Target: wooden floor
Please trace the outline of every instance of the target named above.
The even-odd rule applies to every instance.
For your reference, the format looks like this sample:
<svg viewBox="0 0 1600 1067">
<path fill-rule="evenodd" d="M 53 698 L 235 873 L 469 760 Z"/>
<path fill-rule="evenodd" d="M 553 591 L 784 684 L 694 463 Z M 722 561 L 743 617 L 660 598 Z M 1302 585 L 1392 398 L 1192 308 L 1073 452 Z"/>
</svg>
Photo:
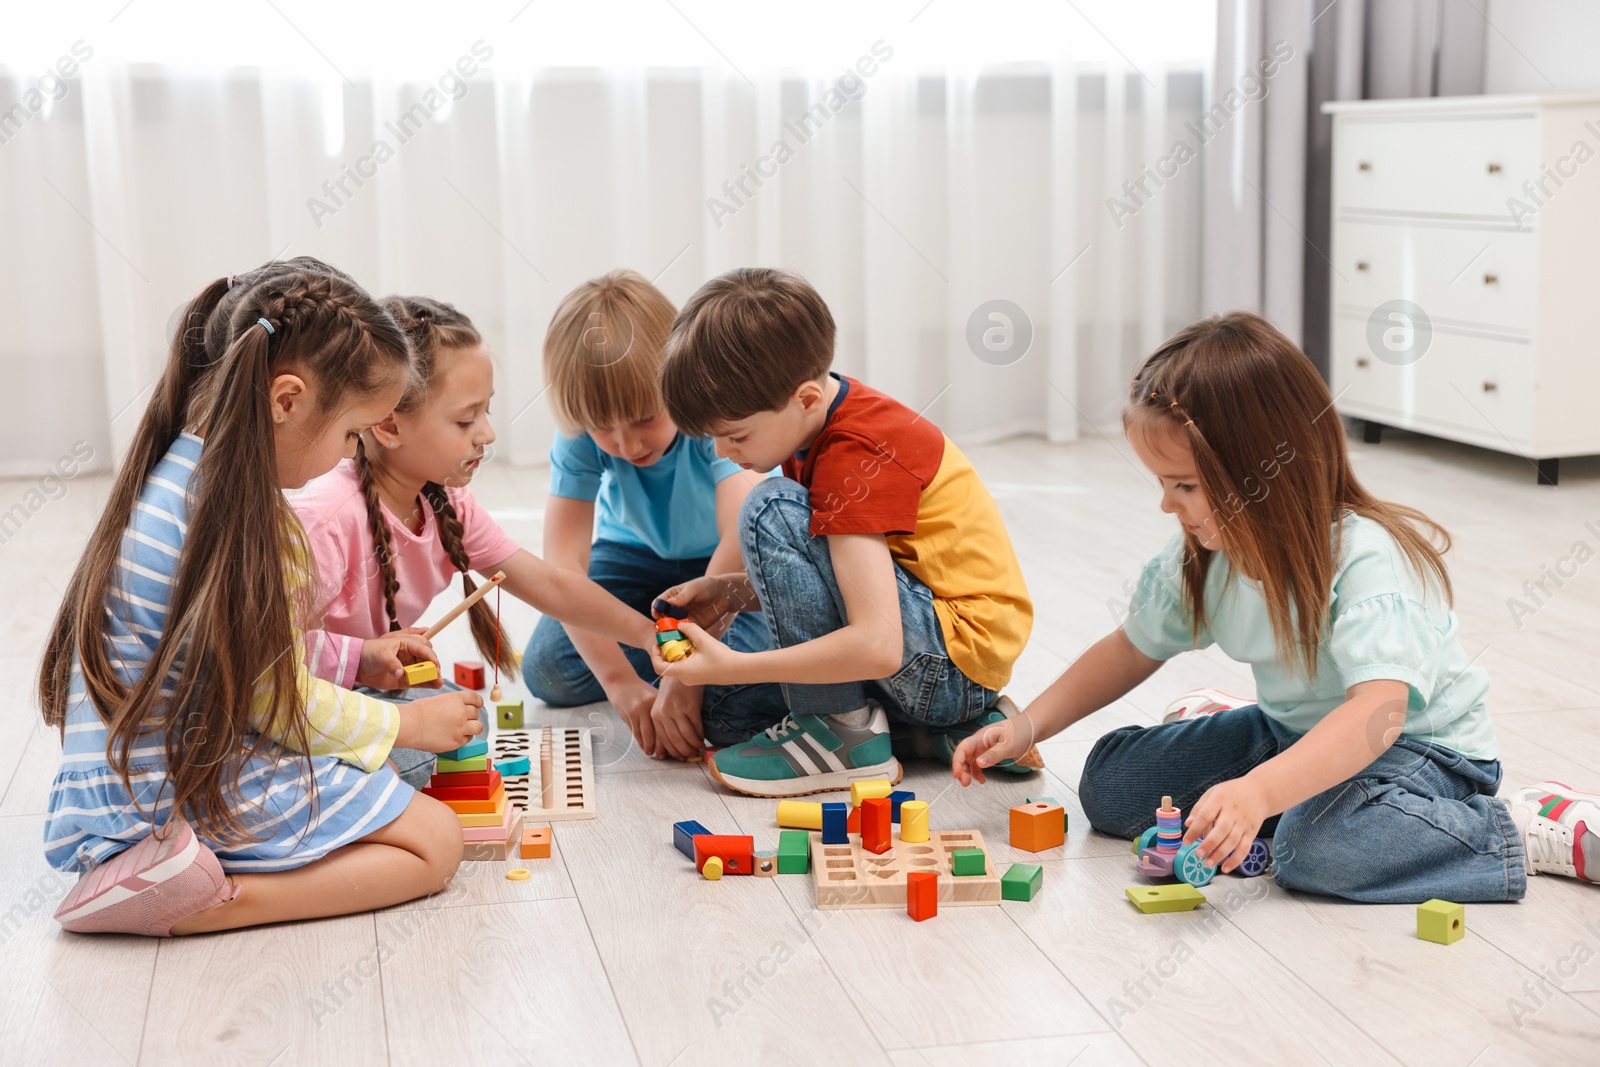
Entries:
<svg viewBox="0 0 1600 1067">
<path fill-rule="evenodd" d="M 39 726 L 31 687 L 45 627 L 107 488 L 105 479 L 79 478 L 0 549 L 0 856 L 0 1061 L 33 1063 L 424 1064 L 959 1064 L 995 1057 L 1009 1063 L 1592 1064 L 1600 1061 L 1600 889 L 1549 876 L 1535 880 L 1522 904 L 1469 906 L 1467 938 L 1448 948 L 1414 939 L 1414 907 L 1353 905 L 1281 891 L 1264 879 L 1218 878 L 1196 912 L 1144 917 L 1122 895 L 1137 880 L 1127 843 L 1088 832 L 1074 793 L 1087 748 L 1102 731 L 1127 723 L 1154 723 L 1170 697 L 1202 684 L 1250 694 L 1249 674 L 1217 653 L 1183 656 L 1127 698 L 1044 745 L 1047 773 L 961 790 L 938 765 L 909 766 L 906 787 L 931 800 L 935 827 L 980 829 L 1007 865 L 1007 809 L 1029 795 L 1054 794 L 1070 811 L 1068 845 L 1045 860 L 1044 890 L 1034 902 L 952 909 L 921 925 L 896 912 L 815 912 L 809 878 L 701 880 L 670 844 L 670 823 L 686 818 L 775 847 L 774 803 L 727 795 L 697 766 L 654 762 L 630 747 L 606 705 L 560 712 L 534 706 L 536 721 L 601 726 L 598 821 L 558 824 L 552 860 L 531 862 L 531 881 L 505 881 L 506 863 L 466 863 L 448 893 L 382 913 L 172 942 L 63 934 L 50 917 L 69 881 L 44 866 L 38 843 L 59 743 Z M 1566 462 L 1559 489 L 1539 488 L 1524 460 L 1400 435 L 1379 446 L 1352 445 L 1360 474 L 1378 494 L 1421 507 L 1454 531 L 1453 572 L 1467 653 L 1490 670 L 1506 790 L 1546 777 L 1600 786 L 1600 561 L 1600 460 Z M 1123 585 L 1173 528 L 1124 441 L 1093 436 L 1070 448 L 1024 439 L 970 452 L 1004 510 L 1037 606 L 1038 624 L 1010 692 L 1025 703 L 1085 646 L 1111 628 Z M 546 472 L 497 466 L 481 474 L 479 495 L 520 542 L 538 547 Z M 31 482 L 0 482 L 0 511 L 23 499 Z M 467 652 L 464 626 L 439 642 L 447 659 Z M 534 616 L 519 604 L 507 622 L 525 636 Z M 1523 584 L 1574 568 L 1545 594 Z"/>
</svg>

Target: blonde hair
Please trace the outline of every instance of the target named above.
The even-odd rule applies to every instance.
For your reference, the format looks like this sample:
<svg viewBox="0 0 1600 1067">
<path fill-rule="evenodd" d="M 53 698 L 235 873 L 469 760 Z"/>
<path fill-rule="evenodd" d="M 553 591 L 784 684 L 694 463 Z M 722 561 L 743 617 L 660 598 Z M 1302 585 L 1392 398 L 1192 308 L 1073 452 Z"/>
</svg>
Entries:
<svg viewBox="0 0 1600 1067">
<path fill-rule="evenodd" d="M 1316 678 L 1320 646 L 1329 630 L 1332 592 L 1342 541 L 1341 515 L 1348 511 L 1376 522 L 1398 543 L 1423 583 L 1435 583 L 1448 604 L 1452 587 L 1442 555 L 1450 545 L 1448 532 L 1417 509 L 1375 498 L 1359 483 L 1349 463 L 1343 426 L 1324 381 L 1304 353 L 1264 318 L 1242 311 L 1196 321 L 1171 338 L 1144 361 L 1133 383 L 1123 419 L 1127 427 L 1146 420 L 1164 422 L 1186 438 L 1193 452 L 1199 483 L 1214 510 L 1222 546 L 1237 569 L 1259 582 L 1270 613 L 1278 657 Z M 1197 638 L 1207 625 L 1204 592 L 1213 554 L 1190 533 L 1183 565 L 1185 599 Z"/>
<path fill-rule="evenodd" d="M 551 320 L 544 344 L 544 369 L 553 415 L 566 435 L 654 417 L 665 409 L 659 385 L 661 358 L 676 312 L 669 298 L 636 271 L 622 269 L 582 283 L 564 298 Z"/>
</svg>

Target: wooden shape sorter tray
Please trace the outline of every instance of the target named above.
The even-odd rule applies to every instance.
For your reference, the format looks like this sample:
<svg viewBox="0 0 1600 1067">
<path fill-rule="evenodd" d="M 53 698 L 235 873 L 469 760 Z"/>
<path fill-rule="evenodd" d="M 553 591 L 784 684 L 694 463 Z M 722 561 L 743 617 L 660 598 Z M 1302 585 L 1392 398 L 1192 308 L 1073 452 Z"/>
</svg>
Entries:
<svg viewBox="0 0 1600 1067">
<path fill-rule="evenodd" d="M 928 871 L 938 873 L 938 903 L 939 907 L 1001 903 L 1001 878 L 979 831 L 931 831 L 927 842 L 904 843 L 895 833 L 890 851 L 878 856 L 861 848 L 860 834 L 850 834 L 848 845 L 823 845 L 820 833 L 810 834 L 812 868 L 818 909 L 865 909 L 906 908 L 907 874 L 913 871 Z M 985 854 L 985 874 L 954 877 L 949 854 L 955 849 L 980 848 Z"/>
<path fill-rule="evenodd" d="M 547 727 L 497 731 L 491 750 L 496 763 L 522 758 L 529 759 L 530 769 L 528 775 L 504 780 L 508 801 L 521 809 L 529 823 L 597 818 L 597 809 L 592 750 L 592 731 L 587 728 Z M 541 778 L 541 750 L 546 734 L 550 738 L 551 760 L 551 804 L 543 804 L 543 782 Z"/>
</svg>

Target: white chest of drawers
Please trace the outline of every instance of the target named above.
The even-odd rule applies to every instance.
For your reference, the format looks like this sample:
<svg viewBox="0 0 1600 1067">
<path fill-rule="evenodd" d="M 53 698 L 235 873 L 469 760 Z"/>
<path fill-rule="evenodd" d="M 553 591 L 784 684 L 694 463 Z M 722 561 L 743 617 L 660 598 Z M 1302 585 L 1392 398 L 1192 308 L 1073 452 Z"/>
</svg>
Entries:
<svg viewBox="0 0 1600 1067">
<path fill-rule="evenodd" d="M 1367 441 L 1377 441 L 1384 426 L 1394 426 L 1520 455 L 1536 465 L 1540 482 L 1555 484 L 1559 457 L 1600 453 L 1600 97 L 1591 93 L 1346 102 L 1323 105 L 1333 117 L 1331 385 L 1340 413 L 1365 420 Z"/>
</svg>

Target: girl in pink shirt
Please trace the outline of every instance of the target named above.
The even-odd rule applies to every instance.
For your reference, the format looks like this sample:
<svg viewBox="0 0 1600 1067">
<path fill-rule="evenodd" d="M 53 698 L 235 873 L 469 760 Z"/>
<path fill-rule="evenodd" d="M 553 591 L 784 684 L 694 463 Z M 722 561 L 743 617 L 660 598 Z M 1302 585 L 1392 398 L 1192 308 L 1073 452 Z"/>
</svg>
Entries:
<svg viewBox="0 0 1600 1067">
<path fill-rule="evenodd" d="M 368 639 L 413 626 L 430 603 L 460 573 L 463 596 L 476 588 L 470 572 L 505 572 L 504 588 L 542 613 L 638 648 L 654 646 L 654 623 L 582 575 L 553 566 L 516 545 L 477 503 L 468 486 L 495 435 L 488 418 L 493 389 L 493 365 L 479 333 L 466 317 L 450 305 L 424 298 L 391 297 L 383 302 L 412 342 L 417 373 L 393 413 L 360 436 L 354 461 L 345 460 L 293 501 L 316 559 L 324 629 L 337 634 Z M 485 597 L 468 612 L 474 639 L 485 659 L 514 671 L 516 647 L 499 628 L 492 605 Z M 405 771 L 408 780 L 431 772 L 431 760 Z"/>
</svg>

